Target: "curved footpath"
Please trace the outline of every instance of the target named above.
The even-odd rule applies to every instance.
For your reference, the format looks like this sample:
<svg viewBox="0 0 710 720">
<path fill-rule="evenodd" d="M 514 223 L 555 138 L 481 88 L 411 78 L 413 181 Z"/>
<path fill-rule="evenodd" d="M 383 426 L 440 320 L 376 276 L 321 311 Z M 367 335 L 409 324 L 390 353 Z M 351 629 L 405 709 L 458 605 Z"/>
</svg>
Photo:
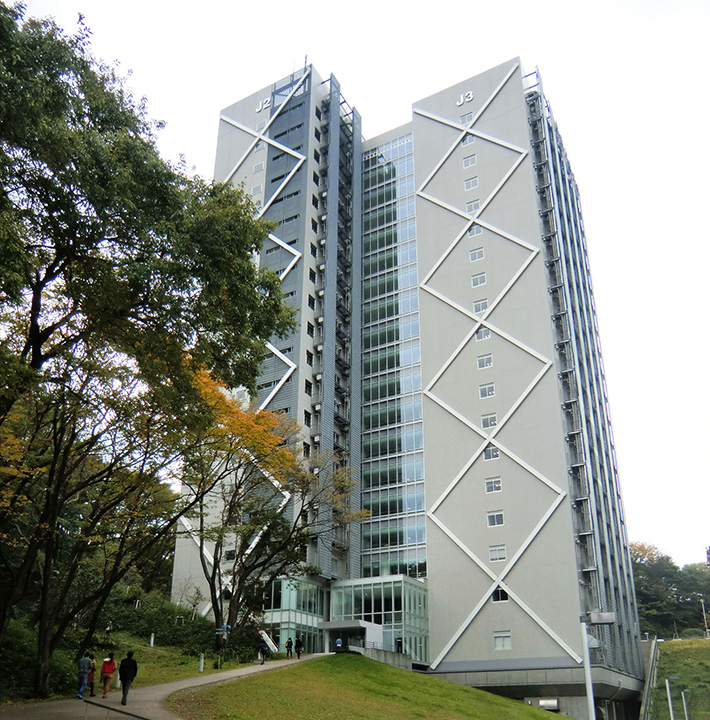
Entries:
<svg viewBox="0 0 710 720">
<path fill-rule="evenodd" d="M 112 689 L 107 699 L 103 700 L 100 696 L 92 699 L 90 703 L 81 702 L 78 698 L 25 703 L 20 705 L 0 706 L 0 720 L 93 720 L 109 718 L 109 720 L 128 720 L 128 716 L 113 712 L 107 715 L 107 708 L 136 714 L 149 720 L 180 720 L 178 716 L 169 710 L 166 703 L 168 696 L 180 690 L 211 684 L 221 683 L 263 672 L 281 668 L 323 656 L 323 654 L 311 654 L 300 659 L 287 659 L 270 661 L 263 665 L 254 665 L 208 675 L 203 675 L 163 684 L 143 687 L 138 685 L 131 688 L 126 707 L 120 705 L 121 693 L 120 689 Z"/>
</svg>

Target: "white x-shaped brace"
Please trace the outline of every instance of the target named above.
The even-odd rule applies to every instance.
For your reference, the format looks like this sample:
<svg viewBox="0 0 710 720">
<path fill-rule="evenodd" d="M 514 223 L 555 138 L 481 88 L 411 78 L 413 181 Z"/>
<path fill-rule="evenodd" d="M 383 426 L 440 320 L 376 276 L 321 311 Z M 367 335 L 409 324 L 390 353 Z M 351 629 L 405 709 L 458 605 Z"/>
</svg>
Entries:
<svg viewBox="0 0 710 720">
<path fill-rule="evenodd" d="M 413 114 L 458 130 L 453 142 L 418 188 L 417 197 L 465 220 L 463 227 L 420 282 L 420 289 L 472 320 L 472 326 L 451 355 L 438 370 L 424 389 L 423 394 L 460 422 L 482 438 L 482 442 L 427 512 L 429 518 L 491 581 L 490 587 L 474 605 L 464 621 L 447 642 L 431 666 L 433 670 L 439 665 L 476 617 L 497 587 L 504 589 L 512 600 L 577 663 L 583 662 L 581 656 L 540 617 L 504 580 L 565 498 L 566 494 L 560 487 L 496 440 L 496 436 L 534 389 L 553 364 L 551 360 L 491 323 L 488 318 L 541 251 L 524 240 L 483 220 L 480 216 L 505 185 L 528 155 L 526 150 L 476 129 L 475 124 L 518 69 L 515 63 L 468 124 L 463 125 L 414 107 Z M 491 444 L 555 493 L 555 499 L 499 574 L 494 572 L 436 515 L 438 510 L 483 452 Z M 540 362 L 540 370 L 498 423 L 490 432 L 485 432 L 470 419 L 452 407 L 436 394 L 434 388 L 481 327 L 487 328 Z M 475 314 L 431 286 L 429 282 L 473 225 L 478 225 L 506 241 L 513 242 L 530 253 L 498 295 L 480 315 Z M 474 214 L 469 214 L 428 193 L 426 189 L 446 162 L 460 145 L 466 135 L 471 135 L 517 153 L 517 157 L 500 181 Z"/>
</svg>

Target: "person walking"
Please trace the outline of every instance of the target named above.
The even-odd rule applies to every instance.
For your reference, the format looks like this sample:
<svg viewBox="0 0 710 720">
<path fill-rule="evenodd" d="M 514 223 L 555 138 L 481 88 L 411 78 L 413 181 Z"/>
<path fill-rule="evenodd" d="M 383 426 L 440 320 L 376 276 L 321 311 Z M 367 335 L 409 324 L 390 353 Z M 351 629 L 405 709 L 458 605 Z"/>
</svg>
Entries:
<svg viewBox="0 0 710 720">
<path fill-rule="evenodd" d="M 90 697 L 94 697 L 96 696 L 94 691 L 95 687 L 95 676 L 96 666 L 94 654 L 90 654 L 89 657 L 91 661 L 91 668 L 88 674 L 87 682 L 90 692 Z"/>
<path fill-rule="evenodd" d="M 290 636 L 285 644 L 286 651 L 286 655 L 287 659 L 292 657 L 293 642 L 291 637 Z"/>
<path fill-rule="evenodd" d="M 121 705 L 127 705 L 127 698 L 131 685 L 137 674 L 138 669 L 137 662 L 133 659 L 134 651 L 128 651 L 126 658 L 120 661 L 119 672 L 119 676 L 122 686 L 122 696 Z"/>
<path fill-rule="evenodd" d="M 107 698 L 111 682 L 116 670 L 116 664 L 113 653 L 109 653 L 108 657 L 103 659 L 101 673 L 101 680 L 103 684 L 103 698 Z"/>
<path fill-rule="evenodd" d="M 297 655 L 297 658 L 300 659 L 302 651 L 303 651 L 303 643 L 300 637 L 297 637 L 294 648 Z"/>
<path fill-rule="evenodd" d="M 92 662 L 87 651 L 83 657 L 78 660 L 78 687 L 77 698 L 83 700 L 84 696 L 83 694 L 88 681 L 89 672 L 91 672 Z"/>
</svg>

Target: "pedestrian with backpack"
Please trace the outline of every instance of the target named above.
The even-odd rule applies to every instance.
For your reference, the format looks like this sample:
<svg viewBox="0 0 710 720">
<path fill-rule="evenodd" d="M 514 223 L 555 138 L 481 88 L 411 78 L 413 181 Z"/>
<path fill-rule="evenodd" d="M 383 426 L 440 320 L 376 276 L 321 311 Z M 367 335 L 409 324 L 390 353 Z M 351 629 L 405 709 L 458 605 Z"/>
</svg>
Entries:
<svg viewBox="0 0 710 720">
<path fill-rule="evenodd" d="M 104 658 L 101 671 L 101 680 L 103 684 L 103 698 L 107 698 L 111 682 L 116 671 L 116 664 L 113 653 L 109 653 L 108 657 Z"/>
</svg>

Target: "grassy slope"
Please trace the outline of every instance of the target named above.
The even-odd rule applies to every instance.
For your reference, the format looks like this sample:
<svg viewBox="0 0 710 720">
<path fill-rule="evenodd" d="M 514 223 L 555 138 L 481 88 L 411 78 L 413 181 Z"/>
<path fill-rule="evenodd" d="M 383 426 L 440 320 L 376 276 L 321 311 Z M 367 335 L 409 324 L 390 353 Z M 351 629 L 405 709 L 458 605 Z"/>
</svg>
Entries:
<svg viewBox="0 0 710 720">
<path fill-rule="evenodd" d="M 677 675 L 680 679 L 671 681 L 672 698 L 675 718 L 681 720 L 685 717 L 681 696 L 681 690 L 689 688 L 690 694 L 685 693 L 689 717 L 694 719 L 710 717 L 710 640 L 692 640 L 670 641 L 660 644 L 661 649 L 656 686 L 653 692 L 653 703 L 652 720 L 670 720 L 665 684 L 665 679 Z"/>
<path fill-rule="evenodd" d="M 186 720 L 296 720 L 403 720 L 413 718 L 436 720 L 474 719 L 479 720 L 543 720 L 550 717 L 549 713 L 503 698 L 442 680 L 396 669 L 367 659 L 355 654 L 343 654 L 325 657 L 278 671 L 268 672 L 231 683 L 198 690 L 185 691 L 172 696 L 169 701 L 174 710 Z"/>
</svg>

